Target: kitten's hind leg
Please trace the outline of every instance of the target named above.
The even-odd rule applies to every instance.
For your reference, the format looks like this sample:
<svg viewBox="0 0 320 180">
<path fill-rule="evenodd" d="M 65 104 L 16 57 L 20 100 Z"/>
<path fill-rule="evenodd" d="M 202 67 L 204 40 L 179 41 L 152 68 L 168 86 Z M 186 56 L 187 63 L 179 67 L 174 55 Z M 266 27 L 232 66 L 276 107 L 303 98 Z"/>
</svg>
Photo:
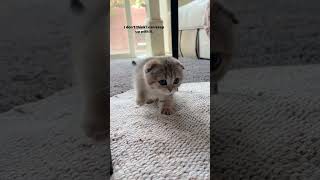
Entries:
<svg viewBox="0 0 320 180">
<path fill-rule="evenodd" d="M 155 100 L 153 99 L 149 99 L 145 102 L 148 104 L 151 104 L 155 102 Z"/>
<path fill-rule="evenodd" d="M 158 101 L 159 99 L 155 97 L 148 97 L 146 101 L 147 104 L 151 104 Z"/>
<path fill-rule="evenodd" d="M 142 90 L 137 89 L 137 93 L 136 96 L 137 94 L 136 101 L 137 105 L 141 106 L 145 104 L 146 101 L 145 94 Z"/>
<path fill-rule="evenodd" d="M 142 78 L 138 77 L 136 77 L 135 82 L 136 98 L 136 104 L 140 106 L 144 105 L 146 101 L 146 92 L 145 88 L 144 81 Z M 139 76 L 138 74 L 137 76 Z"/>
</svg>

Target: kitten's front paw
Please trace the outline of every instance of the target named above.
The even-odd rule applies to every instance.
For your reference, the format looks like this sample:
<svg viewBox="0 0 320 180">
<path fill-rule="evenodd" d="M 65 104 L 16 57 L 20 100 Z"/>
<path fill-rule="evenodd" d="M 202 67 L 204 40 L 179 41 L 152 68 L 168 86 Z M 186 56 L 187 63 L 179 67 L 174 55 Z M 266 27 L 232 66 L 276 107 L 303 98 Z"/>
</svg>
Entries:
<svg viewBox="0 0 320 180">
<path fill-rule="evenodd" d="M 166 106 L 164 107 L 162 107 L 161 112 L 161 114 L 170 115 L 174 113 L 174 108 Z"/>
</svg>

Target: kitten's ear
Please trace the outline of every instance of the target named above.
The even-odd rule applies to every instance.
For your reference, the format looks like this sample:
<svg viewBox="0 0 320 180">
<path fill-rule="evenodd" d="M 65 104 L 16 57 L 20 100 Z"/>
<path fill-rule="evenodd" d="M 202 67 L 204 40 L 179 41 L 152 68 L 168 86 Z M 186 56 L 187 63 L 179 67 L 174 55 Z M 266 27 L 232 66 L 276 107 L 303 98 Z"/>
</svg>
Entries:
<svg viewBox="0 0 320 180">
<path fill-rule="evenodd" d="M 183 69 L 185 69 L 180 60 L 177 59 L 173 57 L 169 57 L 172 59 L 177 62 L 178 66 L 179 66 Z"/>
<path fill-rule="evenodd" d="M 148 73 L 157 66 L 161 64 L 156 60 L 150 60 L 150 61 L 146 63 L 144 69 L 145 69 L 145 73 Z"/>
<path fill-rule="evenodd" d="M 185 69 L 181 62 L 179 61 L 178 60 L 178 65 L 183 69 Z"/>
</svg>

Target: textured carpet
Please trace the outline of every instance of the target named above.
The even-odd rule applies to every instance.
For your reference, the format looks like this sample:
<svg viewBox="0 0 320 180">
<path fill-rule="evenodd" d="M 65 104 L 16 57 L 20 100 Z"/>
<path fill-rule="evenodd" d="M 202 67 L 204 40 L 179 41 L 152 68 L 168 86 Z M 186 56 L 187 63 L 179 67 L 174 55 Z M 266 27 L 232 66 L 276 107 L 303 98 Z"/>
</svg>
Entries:
<svg viewBox="0 0 320 180">
<path fill-rule="evenodd" d="M 183 84 L 175 95 L 176 101 L 176 113 L 172 115 L 168 116 L 160 114 L 156 104 L 145 105 L 140 107 L 135 105 L 134 90 L 111 97 L 111 121 L 112 155 L 115 174 L 112 179 L 188 179 L 192 178 L 199 179 L 209 179 L 210 163 L 209 122 L 210 124 L 210 83 L 204 82 L 202 83 L 189 83 Z"/>
<path fill-rule="evenodd" d="M 320 65 L 260 68 L 236 70 L 230 71 L 220 86 L 220 94 L 214 97 L 214 104 L 209 105 L 213 108 L 211 132 L 211 164 L 213 172 L 211 178 L 216 179 L 286 179 L 319 180 L 320 169 Z M 0 115 L 1 124 L 0 129 L 0 179 L 105 179 L 108 165 L 105 150 L 106 144 L 95 144 L 85 138 L 79 124 L 79 98 L 69 89 L 58 93 L 38 102 L 16 107 L 10 111 Z M 191 118 L 200 116 L 199 109 L 188 108 L 190 117 L 173 120 L 174 116 L 161 116 L 156 114 L 156 108 L 152 105 L 134 109 L 131 89 L 128 93 L 112 96 L 112 113 L 116 110 L 124 114 L 112 114 L 112 142 L 115 170 L 115 178 L 127 177 L 127 172 L 141 173 L 148 177 L 148 174 L 172 174 L 168 169 L 173 169 L 173 176 L 181 175 L 182 179 L 198 175 L 193 169 L 207 172 L 209 167 L 208 142 L 208 136 L 207 129 L 201 131 L 201 124 L 190 123 Z M 206 90 L 192 85 L 189 89 L 180 91 L 177 95 L 178 101 L 184 104 L 188 97 L 192 108 L 201 102 L 195 101 L 191 102 L 191 89 Z M 120 106 L 130 106 L 133 111 L 131 116 L 124 116 L 129 113 L 124 109 L 114 109 Z M 182 142 L 180 147 L 174 149 L 171 142 Z M 137 121 L 135 117 L 146 117 L 145 121 Z M 190 151 L 199 153 L 198 157 L 190 155 Z M 162 146 L 153 146 L 154 142 L 162 142 Z M 192 95 L 197 96 L 202 93 L 193 91 Z M 155 167 L 167 168 L 158 172 Z M 139 164 L 147 159 L 152 159 L 144 164 Z M 194 147 L 196 143 L 201 144 L 198 149 Z M 139 147 L 145 151 L 134 151 Z M 158 122 L 152 117 L 159 116 Z M 148 113 L 153 114 L 148 120 Z M 189 163 L 190 159 L 197 163 Z M 199 165 L 202 159 L 204 165 Z M 196 118 L 192 121 L 198 122 Z"/>
<path fill-rule="evenodd" d="M 211 137 L 212 145 L 211 154 L 213 165 L 213 178 L 218 179 L 310 179 L 316 180 L 320 179 L 320 87 L 320 65 L 307 66 L 285 67 L 278 67 L 247 69 L 230 72 L 220 87 L 220 94 L 214 97 L 214 120 L 211 129 L 212 136 Z"/>
<path fill-rule="evenodd" d="M 67 89 L 35 103 L 31 103 L 16 107 L 5 113 L 0 114 L 0 179 L 3 180 L 45 180 L 85 180 L 92 179 L 101 180 L 106 179 L 109 168 L 108 157 L 106 153 L 107 142 L 95 143 L 86 137 L 80 127 L 81 117 L 80 104 L 78 92 L 73 89 Z"/>
</svg>

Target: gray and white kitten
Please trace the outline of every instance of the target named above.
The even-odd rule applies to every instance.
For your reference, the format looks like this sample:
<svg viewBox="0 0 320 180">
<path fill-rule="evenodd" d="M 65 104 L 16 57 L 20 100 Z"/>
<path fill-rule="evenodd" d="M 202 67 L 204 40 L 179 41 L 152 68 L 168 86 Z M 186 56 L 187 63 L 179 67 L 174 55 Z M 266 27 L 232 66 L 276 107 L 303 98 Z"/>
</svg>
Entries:
<svg viewBox="0 0 320 180">
<path fill-rule="evenodd" d="M 162 114 L 170 115 L 175 111 L 173 94 L 177 91 L 183 79 L 183 71 L 184 67 L 179 60 L 172 57 L 166 56 L 154 56 L 156 57 L 145 58 L 142 62 L 138 63 L 135 72 L 134 81 L 134 85 L 136 92 L 136 103 L 141 106 L 145 104 L 145 103 L 149 104 L 158 101 L 161 113 Z M 132 63 L 135 64 L 135 62 Z"/>
</svg>

